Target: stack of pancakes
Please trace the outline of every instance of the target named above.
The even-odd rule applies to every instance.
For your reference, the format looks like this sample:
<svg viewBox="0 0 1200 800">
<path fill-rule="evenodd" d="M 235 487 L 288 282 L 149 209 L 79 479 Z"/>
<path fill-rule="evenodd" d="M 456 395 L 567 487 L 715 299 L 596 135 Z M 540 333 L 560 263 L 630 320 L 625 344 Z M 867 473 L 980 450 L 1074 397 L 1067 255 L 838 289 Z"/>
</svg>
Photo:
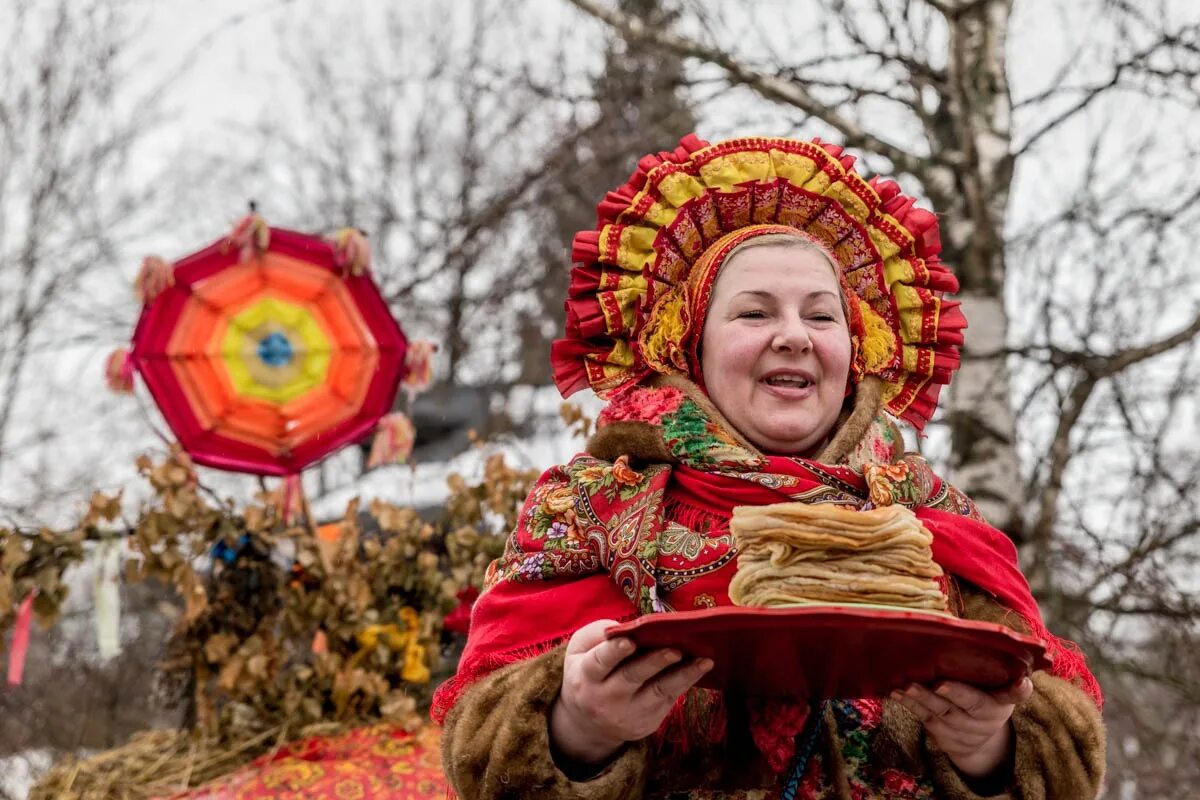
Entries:
<svg viewBox="0 0 1200 800">
<path fill-rule="evenodd" d="M 813 505 L 797 502 L 734 508 L 730 526 L 739 550 L 738 569 L 728 589 L 733 604 L 745 606 L 774 606 L 804 604 L 878 604 L 925 611 L 946 611 L 945 598 L 936 580 L 943 573 L 931 555 L 932 534 L 922 526 L 908 507 L 893 505 L 868 511 L 849 510 L 827 504 Z"/>
</svg>

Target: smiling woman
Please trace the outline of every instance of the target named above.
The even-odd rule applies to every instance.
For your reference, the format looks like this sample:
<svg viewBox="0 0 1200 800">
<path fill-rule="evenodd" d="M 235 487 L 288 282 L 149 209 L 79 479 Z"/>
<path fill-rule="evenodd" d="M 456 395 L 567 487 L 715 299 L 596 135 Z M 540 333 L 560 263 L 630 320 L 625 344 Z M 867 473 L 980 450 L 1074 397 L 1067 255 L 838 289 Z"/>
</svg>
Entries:
<svg viewBox="0 0 1200 800">
<path fill-rule="evenodd" d="M 445 722 L 443 757 L 447 777 L 462 797 L 625 798 L 968 798 L 1011 792 L 1022 797 L 1095 797 L 1105 763 L 1099 689 L 1076 648 L 1046 632 L 1009 540 L 985 523 L 971 501 L 933 473 L 919 456 L 904 453 L 894 417 L 923 427 L 957 364 L 965 319 L 944 295 L 958 284 L 940 260 L 937 220 L 889 181 L 863 180 L 837 146 L 780 139 L 741 139 L 710 146 L 690 136 L 673 152 L 644 157 L 630 180 L 600 203 L 598 228 L 576 236 L 566 335 L 553 349 L 556 380 L 565 396 L 587 385 L 609 401 L 585 454 L 544 474 L 530 494 L 504 554 L 490 566 L 457 675 L 435 696 L 434 717 Z M 774 506 L 785 501 L 812 511 L 820 537 L 841 541 L 829 524 L 838 513 L 861 527 L 882 516 L 908 518 L 919 550 L 903 557 L 923 569 L 937 630 L 950 615 L 1003 624 L 1042 639 L 1054 665 L 1005 686 L 950 679 L 942 672 L 928 685 L 876 680 L 871 696 L 842 698 L 809 693 L 806 686 L 764 694 L 752 681 L 728 692 L 696 685 L 745 652 L 690 656 L 679 643 L 641 648 L 612 626 L 637 616 L 729 606 L 731 581 L 743 566 L 731 522 L 736 507 Z M 874 560 L 864 567 L 881 596 L 897 595 L 905 579 Z M 873 663 L 845 664 L 843 652 L 829 652 L 826 669 L 871 672 Z M 753 644 L 769 657 L 785 638 Z M 904 658 L 866 648 L 880 664 Z M 858 597 L 845 581 L 829 588 Z"/>
<path fill-rule="evenodd" d="M 701 360 L 708 396 L 733 426 L 764 452 L 808 455 L 825 443 L 847 396 L 852 345 L 839 282 L 830 260 L 814 245 L 799 236 L 775 235 L 768 241 L 750 240 L 729 254 L 716 282 L 703 329 Z"/>
</svg>

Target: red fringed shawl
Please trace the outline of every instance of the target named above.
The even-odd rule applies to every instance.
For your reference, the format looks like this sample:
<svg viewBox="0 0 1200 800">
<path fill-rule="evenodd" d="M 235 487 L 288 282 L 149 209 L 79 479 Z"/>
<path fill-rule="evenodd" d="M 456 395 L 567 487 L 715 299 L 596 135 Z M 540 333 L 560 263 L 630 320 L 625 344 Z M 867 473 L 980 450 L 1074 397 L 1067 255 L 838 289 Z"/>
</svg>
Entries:
<svg viewBox="0 0 1200 800">
<path fill-rule="evenodd" d="M 867 471 L 871 480 L 855 469 L 784 457 L 730 457 L 718 444 L 694 451 L 709 459 L 727 457 L 704 467 L 655 465 L 636 473 L 622 458 L 611 464 L 585 455 L 547 472 L 530 494 L 504 555 L 490 567 L 486 589 L 472 610 L 469 639 L 456 676 L 437 690 L 431 715 L 440 723 L 463 691 L 475 680 L 504 665 L 535 656 L 565 641 L 576 629 L 596 619 L 626 620 L 642 614 L 730 603 L 726 589 L 736 567 L 736 551 L 727 527 L 733 507 L 800 500 L 866 508 L 871 502 L 904 502 L 933 534 L 932 557 L 949 574 L 978 586 L 1016 614 L 1032 634 L 1045 640 L 1054 663 L 1052 674 L 1077 683 L 1101 705 L 1101 691 L 1076 646 L 1049 633 L 1018 565 L 1015 547 L 1003 534 L 982 521 L 970 500 L 936 477 L 918 456 Z M 698 462 L 684 435 L 673 441 L 669 427 L 663 436 L 684 461 Z M 720 433 L 707 420 L 702 435 Z"/>
</svg>

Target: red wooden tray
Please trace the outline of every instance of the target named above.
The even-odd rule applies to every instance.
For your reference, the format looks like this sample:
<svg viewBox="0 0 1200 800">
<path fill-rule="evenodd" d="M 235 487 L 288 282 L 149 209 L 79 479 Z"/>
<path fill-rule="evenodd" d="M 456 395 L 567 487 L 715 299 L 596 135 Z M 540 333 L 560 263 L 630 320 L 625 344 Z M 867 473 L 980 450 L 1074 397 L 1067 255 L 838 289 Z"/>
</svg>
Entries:
<svg viewBox="0 0 1200 800">
<path fill-rule="evenodd" d="M 628 636 L 641 648 L 674 647 L 691 656 L 713 658 L 714 666 L 698 685 L 758 695 L 810 698 L 846 698 L 883 697 L 914 682 L 930 685 L 940 680 L 957 680 L 987 689 L 1006 687 L 1031 672 L 1051 666 L 1042 642 L 996 624 L 964 620 L 946 615 L 866 605 L 825 605 L 772 608 L 726 606 L 699 610 L 648 615 L 608 629 L 607 637 Z"/>
</svg>

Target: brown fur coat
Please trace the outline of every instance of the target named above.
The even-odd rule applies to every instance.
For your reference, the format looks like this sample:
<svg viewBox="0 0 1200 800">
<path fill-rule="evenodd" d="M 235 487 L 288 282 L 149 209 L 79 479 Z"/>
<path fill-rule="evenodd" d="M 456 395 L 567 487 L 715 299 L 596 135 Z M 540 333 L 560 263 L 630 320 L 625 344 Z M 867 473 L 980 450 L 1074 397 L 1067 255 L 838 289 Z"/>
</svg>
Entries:
<svg viewBox="0 0 1200 800">
<path fill-rule="evenodd" d="M 770 771 L 751 740 L 745 718 L 730 710 L 724 741 L 698 744 L 683 757 L 654 752 L 647 741 L 628 744 L 599 774 L 582 775 L 554 758 L 549 737 L 549 714 L 561 687 L 565 647 L 561 646 L 543 655 L 508 666 L 482 679 L 464 694 L 446 720 L 443 736 L 444 773 L 462 800 L 498 800 L 505 798 L 587 799 L 658 798 L 673 800 L 749 800 L 779 796 L 781 778 Z M 1034 695 L 1015 710 L 1012 720 L 1015 745 L 1012 765 L 995 785 L 968 785 L 925 733 L 918 720 L 900 704 L 885 700 L 881 725 L 869 749 L 871 765 L 928 777 L 936 797 L 958 800 L 986 797 L 1037 800 L 1056 798 L 1096 798 L 1102 785 L 1105 760 L 1105 730 L 1095 703 L 1082 690 L 1045 672 L 1034 673 Z M 619 423 L 604 428 L 587 447 L 593 455 L 609 460 L 624 453 L 643 463 L 670 460 L 653 428 L 639 423 Z M 843 800 L 863 800 L 861 793 L 851 796 L 834 717 L 827 713 L 819 742 L 829 788 L 823 796 Z M 963 618 L 1013 625 L 1012 615 L 975 587 L 952 583 L 951 607 Z M 878 798 L 913 796 L 883 792 Z M 721 417 L 709 406 L 710 417 Z"/>
<path fill-rule="evenodd" d="M 746 799 L 775 796 L 777 778 L 760 762 L 746 731 L 685 760 L 656 763 L 645 741 L 628 745 L 599 775 L 577 780 L 552 756 L 548 730 L 549 713 L 561 685 L 565 646 L 536 658 L 512 665 L 485 678 L 468 691 L 448 717 L 442 739 L 445 774 L 463 800 L 500 800 L 504 798 L 551 798 L 593 800 L 636 798 Z M 872 757 L 877 764 L 930 775 L 938 796 L 950 800 L 975 800 L 980 797 L 1019 798 L 1026 800 L 1093 798 L 1099 793 L 1104 770 L 1105 731 L 1095 705 L 1083 691 L 1041 671 L 1034 674 L 1034 696 L 1014 712 L 1015 753 L 1010 782 L 991 794 L 976 794 L 924 734 L 919 722 L 901 705 L 886 700 L 881 734 L 875 740 Z M 1003 622 L 1007 616 L 1001 608 L 976 590 L 962 592 L 962 609 L 966 618 Z M 855 800 L 837 778 L 842 773 L 831 720 L 824 720 L 824 750 L 834 778 L 834 798 Z"/>
</svg>

